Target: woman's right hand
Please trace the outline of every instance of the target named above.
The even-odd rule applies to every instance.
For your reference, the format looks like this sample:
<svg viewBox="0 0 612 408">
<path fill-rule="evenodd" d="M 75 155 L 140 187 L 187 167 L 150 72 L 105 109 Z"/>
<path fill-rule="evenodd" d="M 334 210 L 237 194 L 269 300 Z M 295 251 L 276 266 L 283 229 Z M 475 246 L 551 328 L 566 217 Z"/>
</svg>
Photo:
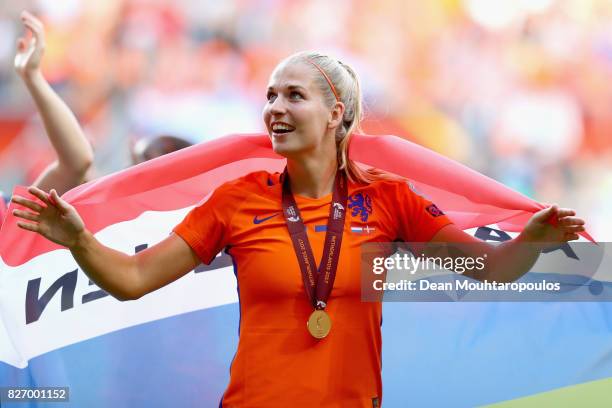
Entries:
<svg viewBox="0 0 612 408">
<path fill-rule="evenodd" d="M 17 45 L 17 51 L 14 60 L 14 66 L 16 71 L 22 78 L 26 79 L 40 71 L 40 66 L 45 46 L 44 27 L 41 21 L 27 11 L 21 12 L 21 20 L 24 26 L 29 30 L 31 34 L 19 38 Z"/>
<path fill-rule="evenodd" d="M 32 211 L 20 210 L 17 209 L 12 212 L 15 216 L 31 222 L 18 221 L 17 224 L 20 228 L 38 233 L 53 242 L 66 247 L 71 248 L 77 245 L 80 237 L 85 231 L 85 226 L 83 221 L 75 208 L 60 198 L 56 191 L 52 189 L 49 194 L 33 186 L 27 190 L 33 195 L 42 201 L 43 205 L 35 201 L 18 196 L 13 196 L 12 201 L 23 206 Z"/>
</svg>

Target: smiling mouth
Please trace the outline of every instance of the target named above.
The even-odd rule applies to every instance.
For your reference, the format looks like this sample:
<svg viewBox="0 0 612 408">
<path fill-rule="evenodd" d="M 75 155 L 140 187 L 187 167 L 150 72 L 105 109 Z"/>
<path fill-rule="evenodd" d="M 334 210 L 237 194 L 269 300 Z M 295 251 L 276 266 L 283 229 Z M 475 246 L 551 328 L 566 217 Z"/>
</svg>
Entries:
<svg viewBox="0 0 612 408">
<path fill-rule="evenodd" d="M 294 131 L 283 130 L 285 131 L 272 131 L 272 136 L 275 137 L 281 137 L 293 132 Z"/>
<path fill-rule="evenodd" d="M 288 124 L 284 123 L 274 122 L 271 127 L 273 137 L 274 136 L 280 136 L 285 135 L 294 131 L 295 129 L 296 128 Z"/>
</svg>

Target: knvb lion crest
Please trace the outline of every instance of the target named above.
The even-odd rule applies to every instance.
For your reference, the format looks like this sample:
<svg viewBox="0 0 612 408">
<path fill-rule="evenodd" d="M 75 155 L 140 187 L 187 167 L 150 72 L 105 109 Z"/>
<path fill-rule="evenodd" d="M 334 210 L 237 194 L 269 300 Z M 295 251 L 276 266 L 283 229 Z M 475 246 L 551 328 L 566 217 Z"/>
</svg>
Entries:
<svg viewBox="0 0 612 408">
<path fill-rule="evenodd" d="M 352 217 L 359 216 L 362 222 L 367 222 L 369 216 L 372 212 L 372 201 L 368 194 L 358 193 L 350 196 L 349 201 L 348 208 L 352 210 L 351 215 Z"/>
</svg>

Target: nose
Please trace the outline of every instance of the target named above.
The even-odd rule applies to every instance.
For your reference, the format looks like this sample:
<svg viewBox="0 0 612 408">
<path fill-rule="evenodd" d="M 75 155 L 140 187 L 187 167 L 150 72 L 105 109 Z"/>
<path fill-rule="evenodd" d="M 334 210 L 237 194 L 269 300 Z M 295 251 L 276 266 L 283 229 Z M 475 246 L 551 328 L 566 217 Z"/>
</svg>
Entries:
<svg viewBox="0 0 612 408">
<path fill-rule="evenodd" d="M 271 102 L 269 106 L 269 110 L 272 115 L 282 114 L 286 112 L 286 105 L 284 99 L 281 95 L 279 95 Z"/>
</svg>

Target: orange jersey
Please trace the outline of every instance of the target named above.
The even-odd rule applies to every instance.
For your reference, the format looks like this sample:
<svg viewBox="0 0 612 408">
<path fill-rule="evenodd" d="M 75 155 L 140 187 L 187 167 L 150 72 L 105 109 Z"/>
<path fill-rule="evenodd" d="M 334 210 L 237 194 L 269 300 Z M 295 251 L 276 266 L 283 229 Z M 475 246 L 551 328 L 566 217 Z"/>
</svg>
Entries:
<svg viewBox="0 0 612 408">
<path fill-rule="evenodd" d="M 321 340 L 314 339 L 307 330 L 306 323 L 313 310 L 305 290 L 298 262 L 282 211 L 280 174 L 270 174 L 262 170 L 220 186 L 206 202 L 194 208 L 173 231 L 183 238 L 205 263 L 210 263 L 224 247 L 233 259 L 237 279 L 240 304 L 239 344 L 230 371 L 230 383 L 222 398 L 222 407 L 379 407 L 382 396 L 381 365 L 381 302 L 361 302 L 361 244 L 369 242 L 390 242 L 398 239 L 410 242 L 427 242 L 441 228 L 451 222 L 435 205 L 411 191 L 407 183 L 399 181 L 378 181 L 369 185 L 349 184 L 349 199 L 340 256 L 335 280 L 326 310 L 331 318 L 333 325 L 328 336 Z M 331 199 L 330 194 L 319 199 L 295 196 L 316 261 L 320 263 Z"/>
</svg>

